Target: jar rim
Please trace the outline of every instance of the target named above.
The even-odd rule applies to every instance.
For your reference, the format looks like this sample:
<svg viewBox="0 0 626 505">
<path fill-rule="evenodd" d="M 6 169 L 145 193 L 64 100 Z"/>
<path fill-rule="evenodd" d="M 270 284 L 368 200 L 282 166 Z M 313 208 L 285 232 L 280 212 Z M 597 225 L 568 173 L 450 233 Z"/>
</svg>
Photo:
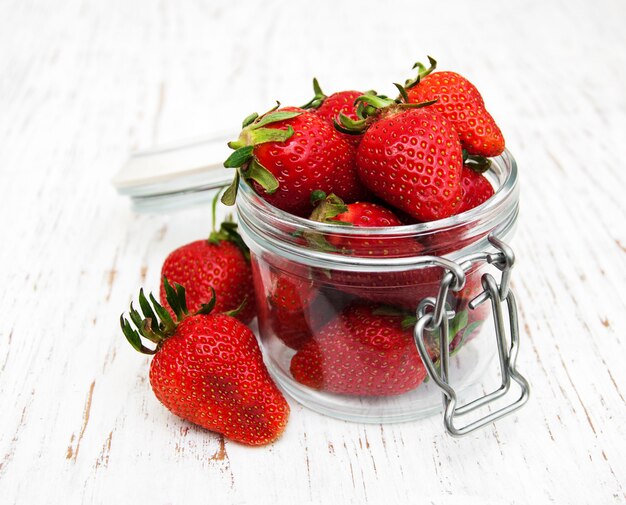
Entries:
<svg viewBox="0 0 626 505">
<path fill-rule="evenodd" d="M 332 234 L 337 233 L 343 235 L 374 235 L 381 236 L 392 235 L 396 237 L 432 234 L 443 230 L 447 231 L 458 227 L 471 225 L 490 218 L 500 218 L 504 221 L 507 216 L 507 204 L 513 200 L 510 196 L 516 193 L 518 181 L 517 163 L 510 151 L 505 150 L 502 154 L 492 159 L 492 167 L 485 174 L 491 181 L 495 180 L 500 183 L 495 189 L 494 195 L 484 203 L 467 211 L 439 220 L 407 225 L 382 227 L 348 227 L 327 223 L 321 223 L 297 216 L 276 207 L 257 194 L 248 182 L 241 179 L 239 189 L 243 204 L 252 206 L 264 216 L 268 216 L 278 224 L 300 231 L 314 231 Z M 516 199 L 513 203 L 517 205 Z"/>
</svg>

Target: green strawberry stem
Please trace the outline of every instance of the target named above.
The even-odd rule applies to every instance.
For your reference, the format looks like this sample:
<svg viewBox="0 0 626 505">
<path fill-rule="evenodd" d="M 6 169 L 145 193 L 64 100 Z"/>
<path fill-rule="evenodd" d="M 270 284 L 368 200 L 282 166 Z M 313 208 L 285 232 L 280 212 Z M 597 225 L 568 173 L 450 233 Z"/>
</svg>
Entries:
<svg viewBox="0 0 626 505">
<path fill-rule="evenodd" d="M 150 302 L 146 297 L 142 288 L 139 292 L 139 304 L 143 315 L 135 309 L 131 302 L 129 316 L 133 324 L 128 321 L 122 313 L 120 317 L 120 325 L 123 333 L 130 344 L 134 349 L 141 353 L 150 355 L 155 354 L 166 339 L 174 335 L 178 326 L 189 314 L 186 302 L 185 288 L 176 282 L 173 287 L 165 276 L 163 279 L 167 302 L 176 315 L 176 321 L 172 318 L 167 310 L 150 294 Z M 193 315 L 202 314 L 209 314 L 213 309 L 216 302 L 215 291 L 211 287 L 211 300 L 205 304 Z M 143 344 L 142 337 L 157 345 L 152 349 Z"/>
<path fill-rule="evenodd" d="M 434 104 L 438 102 L 438 99 L 435 99 L 431 100 L 418 103 L 403 103 L 399 104 L 399 108 L 404 109 L 418 109 L 426 107 Z"/>
<path fill-rule="evenodd" d="M 216 245 L 223 241 L 230 241 L 240 249 L 247 261 L 250 261 L 250 252 L 248 247 L 239 233 L 237 223 L 232 221 L 232 216 L 229 216 L 225 221 L 220 224 L 220 229 L 211 233 L 208 239 L 209 242 Z"/>
<path fill-rule="evenodd" d="M 224 314 L 233 317 L 235 317 L 239 315 L 246 305 L 248 301 L 248 297 L 246 295 L 243 300 L 239 306 L 235 309 L 230 311 L 224 312 Z"/>
<path fill-rule="evenodd" d="M 490 168 L 492 163 L 490 159 L 482 156 L 476 155 L 470 155 L 467 150 L 463 149 L 463 161 L 465 165 L 472 170 L 476 172 L 481 174 L 485 172 Z"/>
<path fill-rule="evenodd" d="M 356 108 L 356 114 L 359 119 L 364 119 L 373 114 L 374 114 L 376 109 L 362 102 L 355 102 Z M 385 96 L 379 94 L 374 90 L 369 90 L 364 93 L 364 95 L 381 96 Z"/>
<path fill-rule="evenodd" d="M 393 83 L 396 88 L 398 89 L 402 103 L 409 103 L 409 98 L 405 87 L 400 84 L 396 83 Z"/>
<path fill-rule="evenodd" d="M 398 103 L 396 100 L 387 97 L 383 95 L 371 95 L 365 94 L 356 98 L 355 103 L 363 102 L 377 109 L 382 109 Z"/>
<path fill-rule="evenodd" d="M 212 205 L 211 226 L 211 234 L 215 233 L 217 231 L 216 228 L 216 222 L 217 204 L 220 196 L 221 190 L 218 190 L 215 195 L 212 201 Z"/>
<path fill-rule="evenodd" d="M 310 197 L 311 204 L 315 206 L 319 202 L 327 198 L 327 194 L 324 191 L 320 190 L 313 190 Z"/>
<path fill-rule="evenodd" d="M 317 78 L 313 78 L 313 82 L 314 96 L 311 100 L 300 108 L 307 109 L 311 109 L 311 108 L 315 109 L 319 108 L 327 97 L 322 91 Z"/>
<path fill-rule="evenodd" d="M 338 119 L 334 121 L 335 128 L 340 132 L 354 135 L 358 135 L 364 132 L 369 126 L 374 121 L 382 114 L 392 114 L 407 109 L 418 109 L 432 105 L 437 102 L 437 99 L 418 103 L 405 103 L 408 98 L 405 90 L 401 85 L 394 83 L 394 85 L 403 90 L 399 99 L 392 99 L 382 95 L 364 94 L 356 98 L 355 102 L 359 116 L 364 118 L 359 120 L 353 120 L 340 112 Z"/>
<path fill-rule="evenodd" d="M 344 114 L 340 113 L 337 119 L 333 119 L 334 126 L 339 132 L 351 135 L 359 135 L 363 133 L 367 128 L 367 119 L 353 120 Z"/>
<path fill-rule="evenodd" d="M 238 148 L 227 158 L 223 165 L 227 168 L 235 168 L 240 167 L 246 163 L 252 156 L 254 147 L 246 145 Z M 230 142 L 229 145 L 232 148 L 234 143 Z"/>
<path fill-rule="evenodd" d="M 228 146 L 237 151 L 227 159 L 232 163 L 233 155 L 237 153 L 241 153 L 237 156 L 243 156 L 242 152 L 248 152 L 250 156 L 253 152 L 250 148 L 256 145 L 269 142 L 283 142 L 290 138 L 294 132 L 293 128 L 289 126 L 286 130 L 271 128 L 265 128 L 253 129 L 250 126 L 243 129 L 238 140 L 229 142 Z M 247 151 L 240 151 L 244 149 Z"/>
<path fill-rule="evenodd" d="M 348 208 L 341 198 L 333 194 L 326 196 L 323 191 L 318 190 L 311 193 L 311 202 L 316 206 L 310 217 L 311 220 L 323 223 L 329 223 L 343 225 L 347 225 L 350 223 L 345 223 L 338 221 L 334 221 L 333 218 L 348 211 Z"/>
<path fill-rule="evenodd" d="M 242 123 L 242 128 L 244 128 L 248 126 L 254 122 L 258 117 L 259 116 L 258 113 L 254 112 L 245 118 Z"/>
<path fill-rule="evenodd" d="M 418 69 L 418 74 L 416 78 L 407 80 L 405 84 L 405 88 L 409 89 L 419 84 L 422 79 L 431 73 L 436 69 L 437 63 L 435 59 L 430 56 L 428 56 L 430 66 L 427 68 L 421 62 L 417 62 L 413 65 L 412 69 Z"/>
<path fill-rule="evenodd" d="M 326 195 L 325 191 L 315 190 L 311 194 L 310 200 L 315 207 L 309 219 L 317 222 L 341 226 L 352 226 L 352 224 L 332 219 L 343 213 L 348 211 L 348 208 L 341 198 L 334 194 Z M 327 252 L 339 252 L 339 250 L 327 241 L 326 237 L 322 233 L 311 231 L 306 231 L 301 234 L 312 249 Z M 350 251 L 344 250 L 344 254 Z"/>
</svg>

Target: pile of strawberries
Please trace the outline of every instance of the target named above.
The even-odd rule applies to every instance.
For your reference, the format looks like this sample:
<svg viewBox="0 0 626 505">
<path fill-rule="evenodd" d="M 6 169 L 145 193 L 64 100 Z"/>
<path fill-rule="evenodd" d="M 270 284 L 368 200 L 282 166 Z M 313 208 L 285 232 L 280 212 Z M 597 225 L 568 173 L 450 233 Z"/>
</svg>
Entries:
<svg viewBox="0 0 626 505">
<path fill-rule="evenodd" d="M 277 208 L 307 218 L 313 210 L 311 195 L 314 190 L 336 195 L 347 203 L 379 200 L 396 211 L 400 211 L 416 222 L 432 221 L 463 212 L 481 203 L 494 193 L 486 178 L 477 176 L 475 170 L 488 168 L 486 158 L 502 154 L 505 140 L 486 108 L 478 91 L 468 80 L 453 72 L 433 72 L 436 62 L 431 59 L 429 69 L 420 64 L 417 78 L 403 86 L 398 85 L 399 98 L 391 99 L 373 92 L 343 91 L 326 97 L 314 81 L 315 98 L 302 108 L 290 107 L 272 110 L 261 116 L 254 114 L 245 119 L 239 139 L 228 144 L 235 151 L 224 164 L 228 167 L 237 167 L 237 175 L 222 201 L 228 205 L 233 205 L 240 177 L 249 180 L 257 192 Z"/>
<path fill-rule="evenodd" d="M 305 386 L 332 393 L 365 396 L 397 395 L 417 388 L 427 374 L 412 340 L 415 304 L 437 288 L 442 272 L 435 268 L 409 272 L 370 274 L 337 271 L 325 272 L 327 284 L 341 286 L 341 296 L 321 292 L 321 282 L 305 267 L 294 269 L 278 258 L 265 263 L 251 257 L 233 222 L 225 222 L 206 239 L 188 244 L 170 253 L 163 266 L 159 301 L 139 293 L 140 312 L 131 304 L 128 321 L 123 315 L 120 322 L 126 338 L 137 351 L 155 355 L 150 368 L 150 381 L 157 398 L 176 415 L 249 446 L 266 444 L 278 438 L 287 424 L 290 407 L 267 373 L 257 341 L 247 325 L 257 314 L 261 333 L 276 335 L 293 353 L 290 369 L 293 378 Z M 397 99 L 371 92 L 345 91 L 326 96 L 314 79 L 314 98 L 302 107 L 277 107 L 262 115 L 252 114 L 244 120 L 239 138 L 228 144 L 234 151 L 224 165 L 235 170 L 233 184 L 221 195 L 223 204 L 234 205 L 241 178 L 247 181 L 262 198 L 283 211 L 315 221 L 353 227 L 391 227 L 443 219 L 472 209 L 492 197 L 495 190 L 482 174 L 490 165 L 489 158 L 503 153 L 505 140 L 474 85 L 455 72 L 435 72 L 436 62 L 430 57 L 428 66 L 417 63 L 418 77 L 398 86 Z M 382 255 L 392 257 L 419 256 L 427 246 L 411 239 L 385 240 L 383 247 L 370 237 L 358 237 L 342 234 L 321 236 L 314 233 L 301 237 L 305 246 L 358 256 Z M 451 349 L 458 350 L 478 326 L 483 315 L 468 317 L 467 300 L 462 296 L 452 302 L 457 314 L 451 322 Z"/>
</svg>

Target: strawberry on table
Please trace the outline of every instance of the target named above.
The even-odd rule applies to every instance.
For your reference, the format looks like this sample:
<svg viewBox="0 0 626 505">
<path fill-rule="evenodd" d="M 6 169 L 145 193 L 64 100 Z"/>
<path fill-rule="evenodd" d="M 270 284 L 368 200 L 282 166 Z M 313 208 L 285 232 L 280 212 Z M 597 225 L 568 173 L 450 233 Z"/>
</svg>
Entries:
<svg viewBox="0 0 626 505">
<path fill-rule="evenodd" d="M 193 315 L 187 310 L 184 288 L 178 284 L 171 285 L 164 279 L 167 300 L 177 316 L 173 318 L 150 294 L 150 303 L 141 290 L 139 302 L 143 317 L 131 304 L 129 315 L 136 328 L 122 315 L 120 319 L 123 332 L 129 342 L 137 351 L 154 356 L 150 366 L 150 383 L 158 400 L 175 415 L 193 423 L 247 445 L 263 445 L 273 442 L 283 433 L 288 420 L 290 406 L 270 378 L 254 335 L 248 327 L 227 313 L 223 314 L 212 313 L 216 303 L 215 295 Z M 155 343 L 154 349 L 145 346 L 141 338 Z"/>
<path fill-rule="evenodd" d="M 410 103 L 418 103 L 437 99 L 434 108 L 444 115 L 454 125 L 459 135 L 462 145 L 470 154 L 488 157 L 497 156 L 504 151 L 505 143 L 502 133 L 493 118 L 486 109 L 482 97 L 474 85 L 462 76 L 454 72 L 433 72 L 436 67 L 436 61 L 429 57 L 430 65 L 428 69 L 419 62 L 414 67 L 420 68 L 417 78 L 407 82 L 407 92 Z"/>
<path fill-rule="evenodd" d="M 368 304 L 356 303 L 347 307 L 296 353 L 291 361 L 290 370 L 295 380 L 309 387 L 334 393 L 367 396 L 386 396 L 397 395 L 412 390 L 422 383 L 427 373 L 414 343 L 412 326 L 403 327 L 401 315 L 386 315 L 384 310 L 380 312 L 381 307 Z"/>
<path fill-rule="evenodd" d="M 227 205 L 234 204 L 240 176 L 251 181 L 256 192 L 273 205 L 288 212 L 302 216 L 308 215 L 313 209 L 309 198 L 312 191 L 319 189 L 328 193 L 333 192 L 348 201 L 356 201 L 366 194 L 357 176 L 354 147 L 343 139 L 333 126 L 313 112 L 292 107 L 271 111 L 260 117 L 254 114 L 245 119 L 239 139 L 228 144 L 236 151 L 224 162 L 225 167 L 238 168 L 233 183 L 221 199 Z"/>
<path fill-rule="evenodd" d="M 192 312 L 197 311 L 202 305 L 208 303 L 214 290 L 217 299 L 215 308 L 219 311 L 234 310 L 245 302 L 244 307 L 236 317 L 247 324 L 255 317 L 254 293 L 248 248 L 238 233 L 236 224 L 231 222 L 223 222 L 219 230 L 214 230 L 208 239 L 195 241 L 178 248 L 168 255 L 162 267 L 161 275 L 160 302 L 174 315 L 173 309 L 168 305 L 163 278 L 167 277 L 171 281 L 182 285 L 186 288 L 188 308 Z"/>
</svg>

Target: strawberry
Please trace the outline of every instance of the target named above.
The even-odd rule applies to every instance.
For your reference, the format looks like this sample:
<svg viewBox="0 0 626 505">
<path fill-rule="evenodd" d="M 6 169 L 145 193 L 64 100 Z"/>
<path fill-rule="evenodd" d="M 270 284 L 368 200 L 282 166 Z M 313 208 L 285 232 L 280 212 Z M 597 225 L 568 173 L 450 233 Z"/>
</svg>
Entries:
<svg viewBox="0 0 626 505">
<path fill-rule="evenodd" d="M 227 167 L 238 167 L 232 186 L 223 195 L 222 202 L 228 205 L 234 204 L 240 176 L 251 181 L 255 191 L 273 205 L 288 212 L 302 216 L 308 215 L 313 210 L 309 197 L 313 189 L 336 193 L 347 201 L 354 201 L 365 195 L 365 191 L 357 176 L 354 147 L 344 140 L 330 124 L 314 113 L 293 107 L 271 111 L 260 117 L 254 114 L 245 119 L 239 140 L 229 143 L 230 147 L 237 150 L 223 163 Z"/>
<path fill-rule="evenodd" d="M 149 304 L 142 290 L 138 299 L 144 317 L 131 305 L 129 315 L 136 329 L 122 315 L 120 319 L 123 332 L 129 342 L 138 352 L 155 355 L 150 366 L 150 383 L 158 400 L 175 415 L 241 443 L 251 445 L 265 445 L 277 439 L 283 432 L 289 416 L 289 405 L 270 377 L 264 363 L 255 336 L 249 328 L 229 314 L 211 314 L 216 302 L 215 296 L 191 316 L 185 303 L 185 289 L 179 284 L 172 286 L 164 279 L 167 301 L 176 314 L 175 320 L 151 295 Z M 154 349 L 144 346 L 142 337 L 156 344 Z"/>
<path fill-rule="evenodd" d="M 414 311 L 423 299 L 430 296 L 437 296 L 439 285 L 443 272 L 440 267 L 424 267 L 424 268 L 399 272 L 370 272 L 364 273 L 336 270 L 332 272 L 332 280 L 328 282 L 338 289 L 372 302 L 388 305 L 397 306 Z M 324 281 L 321 276 L 320 282 Z"/>
<path fill-rule="evenodd" d="M 338 224 L 349 227 L 364 228 L 402 226 L 401 222 L 393 212 L 380 205 L 368 202 L 357 202 L 346 205 L 341 198 L 333 194 L 326 196 L 322 191 L 315 191 L 311 198 L 316 207 L 309 219 L 327 224 Z M 312 244 L 317 245 L 324 249 L 325 247 L 348 254 L 359 256 L 385 255 L 390 256 L 399 256 L 407 252 L 416 252 L 420 250 L 419 244 L 413 240 L 401 239 L 396 240 L 384 239 L 372 239 L 364 235 L 342 235 L 340 230 L 335 234 L 324 236 L 324 242 L 319 242 L 319 235 L 305 234 Z"/>
<path fill-rule="evenodd" d="M 361 180 L 372 192 L 385 201 L 421 221 L 430 221 L 444 218 L 456 213 L 461 191 L 459 182 L 462 163 L 462 152 L 455 131 L 442 115 L 430 110 L 409 110 L 388 116 L 374 123 L 363 136 L 357 155 L 357 163 Z"/>
<path fill-rule="evenodd" d="M 322 192 L 315 192 L 312 196 L 314 202 L 324 200 L 326 200 L 316 208 L 310 219 L 322 222 L 337 222 L 342 223 L 356 227 L 381 227 L 402 226 L 401 222 L 392 211 L 378 204 L 366 202 L 357 202 L 349 204 L 345 204 L 340 198 L 333 194 L 327 196 Z"/>
<path fill-rule="evenodd" d="M 320 292 L 319 283 L 313 278 L 312 269 L 269 254 L 265 254 L 260 257 L 253 257 L 252 262 L 254 282 L 258 293 L 267 293 L 266 299 L 258 306 L 258 319 L 261 336 L 265 339 L 278 338 L 287 346 L 295 350 L 299 349 L 317 331 L 329 320 L 339 307 L 345 305 L 345 295 L 337 299 L 335 290 Z"/>
<path fill-rule="evenodd" d="M 459 213 L 472 209 L 482 204 L 494 195 L 494 188 L 486 178 L 478 172 L 473 169 L 471 164 L 465 164 L 462 171 L 461 181 L 462 185 L 462 195 Z"/>
<path fill-rule="evenodd" d="M 289 275 L 283 272 L 273 270 L 270 274 L 272 279 L 267 300 L 269 307 L 269 324 L 273 332 L 284 344 L 293 349 L 298 349 L 311 338 L 312 331 L 318 328 L 314 317 L 316 312 L 311 310 L 319 294 L 311 279 L 305 279 Z"/>
<path fill-rule="evenodd" d="M 461 182 L 462 186 L 462 193 L 461 202 L 458 213 L 465 212 L 482 204 L 494 195 L 494 190 L 487 178 L 479 173 L 490 167 L 490 160 L 485 158 L 477 159 L 473 156 L 469 156 L 462 170 Z M 485 231 L 470 223 L 457 225 L 446 230 L 442 230 L 430 236 L 428 246 L 431 254 L 438 255 L 444 255 L 462 248 L 478 240 L 486 235 Z"/>
<path fill-rule="evenodd" d="M 238 233 L 236 224 L 231 222 L 223 222 L 219 231 L 213 231 L 208 240 L 198 240 L 180 247 L 169 254 L 162 267 L 161 273 L 160 300 L 173 317 L 174 312 L 167 302 L 164 280 L 165 276 L 172 281 L 182 285 L 186 288 L 189 311 L 194 312 L 209 301 L 214 290 L 217 297 L 216 307 L 218 311 L 234 310 L 246 301 L 244 306 L 237 318 L 246 324 L 255 317 L 254 294 L 248 249 Z"/>
<path fill-rule="evenodd" d="M 336 318 L 332 320 L 311 340 L 304 345 L 292 358 L 290 370 L 295 380 L 311 388 L 335 393 L 365 396 L 384 396 L 397 395 L 414 389 L 422 383 L 427 373 L 414 344 L 412 327 L 403 328 L 401 317 L 379 313 L 375 305 L 356 303 L 345 308 Z"/>
<path fill-rule="evenodd" d="M 364 93 L 352 90 L 337 92 L 327 97 L 323 92 L 316 78 L 313 78 L 313 86 L 315 95 L 313 99 L 303 106 L 304 109 L 310 109 L 330 124 L 334 124 L 340 114 L 344 115 L 355 121 L 361 119 L 357 113 L 357 109 L 355 105 L 355 100 Z M 344 133 L 340 133 L 344 139 L 356 146 L 360 143 L 361 136 Z"/>
<path fill-rule="evenodd" d="M 339 128 L 346 131 L 357 131 L 366 129 L 357 151 L 357 168 L 362 182 L 370 191 L 390 205 L 421 221 L 428 221 L 445 218 L 457 212 L 461 194 L 460 176 L 462 168 L 462 150 L 456 131 L 447 119 L 431 107 L 432 103 L 412 104 L 401 103 L 381 96 L 363 95 L 357 100 L 368 105 L 364 111 L 369 116 L 366 120 L 354 121 L 342 115 Z M 400 87 L 406 98 L 405 90 Z"/>
<path fill-rule="evenodd" d="M 321 201 L 323 194 L 317 192 L 312 195 L 312 200 L 318 203 L 310 219 L 329 224 L 338 224 L 342 226 L 332 234 L 323 235 L 316 232 L 306 232 L 305 237 L 313 248 L 361 257 L 409 257 L 423 254 L 424 247 L 412 237 L 403 237 L 400 230 L 397 236 L 391 235 L 352 234 L 342 233 L 342 229 L 401 226 L 401 222 L 395 214 L 383 206 L 367 202 L 359 202 L 347 205 L 335 195 L 330 195 Z M 315 272 L 320 283 L 375 302 L 406 307 L 414 309 L 422 298 L 436 294 L 442 272 L 440 268 L 431 267 L 422 269 L 396 272 L 382 270 L 374 272 L 363 272 L 335 269 L 331 271 Z"/>
<path fill-rule="evenodd" d="M 500 155 L 504 150 L 505 143 L 502 133 L 492 117 L 486 109 L 482 97 L 474 85 L 462 76 L 454 72 L 432 72 L 436 67 L 436 61 L 429 57 L 431 65 L 427 70 L 421 63 L 416 63 L 414 67 L 419 67 L 419 74 L 415 80 L 407 82 L 407 92 L 410 103 L 418 103 L 437 99 L 434 108 L 445 116 L 454 126 L 458 133 L 462 145 L 470 154 L 488 157 Z"/>
</svg>

